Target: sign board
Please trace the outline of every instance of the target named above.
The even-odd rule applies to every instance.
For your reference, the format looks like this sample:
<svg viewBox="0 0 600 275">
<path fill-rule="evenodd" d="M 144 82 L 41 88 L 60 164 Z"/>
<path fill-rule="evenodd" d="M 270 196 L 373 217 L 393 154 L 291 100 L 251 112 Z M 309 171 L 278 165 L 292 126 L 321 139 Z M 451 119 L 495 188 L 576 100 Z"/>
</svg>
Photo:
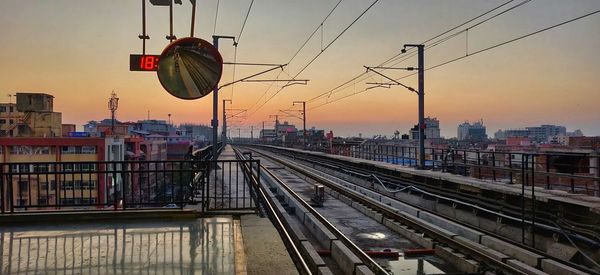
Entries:
<svg viewBox="0 0 600 275">
<path fill-rule="evenodd" d="M 90 137 L 90 133 L 86 132 L 68 132 L 68 136 L 71 137 Z"/>
<path fill-rule="evenodd" d="M 213 45 L 206 41 L 198 38 L 190 37 L 179 39 L 168 45 L 163 51 L 159 58 L 157 73 L 160 83 L 173 96 L 183 99 L 197 99 L 206 96 L 217 86 L 222 74 L 223 66 L 223 61 L 221 55 Z"/>
<path fill-rule="evenodd" d="M 148 55 L 130 54 L 130 71 L 157 71 L 160 55 Z"/>
</svg>

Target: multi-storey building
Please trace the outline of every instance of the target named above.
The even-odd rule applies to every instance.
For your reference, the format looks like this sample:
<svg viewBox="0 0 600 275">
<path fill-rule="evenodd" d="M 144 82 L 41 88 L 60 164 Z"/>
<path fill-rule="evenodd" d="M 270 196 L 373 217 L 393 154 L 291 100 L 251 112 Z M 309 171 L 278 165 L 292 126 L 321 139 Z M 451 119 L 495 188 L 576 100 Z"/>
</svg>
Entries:
<svg viewBox="0 0 600 275">
<path fill-rule="evenodd" d="M 562 126 L 552 125 L 540 125 L 542 126 L 526 127 L 523 129 L 515 129 L 499 130 L 494 136 L 498 139 L 504 140 L 510 137 L 528 137 L 534 141 L 538 143 L 542 143 L 551 142 L 558 136 L 567 136 L 566 127 Z"/>
<path fill-rule="evenodd" d="M 120 164 L 110 165 L 99 163 L 105 161 L 124 161 L 124 146 L 123 139 L 117 138 L 38 138 L 0 138 L 0 158 L 2 162 L 1 168 L 4 175 L 3 179 L 13 184 L 4 184 L 2 203 L 8 204 L 8 199 L 12 200 L 16 206 L 52 206 L 87 205 L 91 206 L 98 203 L 107 203 L 113 196 L 115 192 L 121 192 L 122 175 L 117 175 L 109 172 L 115 170 L 121 170 Z"/>
<path fill-rule="evenodd" d="M 60 137 L 62 134 L 61 113 L 53 111 L 53 96 L 41 93 L 16 93 L 16 104 L 1 104 L 5 108 L 0 108 L 1 114 L 5 123 L 0 123 L 0 136 L 27 137 Z"/>
<path fill-rule="evenodd" d="M 458 140 L 468 140 L 479 141 L 487 139 L 486 128 L 482 120 L 481 120 L 472 124 L 468 122 L 465 122 L 459 125 L 457 131 L 457 136 Z"/>
<path fill-rule="evenodd" d="M 425 117 L 427 118 L 424 118 L 425 130 L 424 128 L 425 139 L 438 139 L 441 137 L 440 135 L 439 120 L 436 118 Z M 418 125 L 414 125 L 414 126 L 410 131 L 410 135 L 411 139 L 416 140 L 419 138 L 419 132 Z"/>
</svg>

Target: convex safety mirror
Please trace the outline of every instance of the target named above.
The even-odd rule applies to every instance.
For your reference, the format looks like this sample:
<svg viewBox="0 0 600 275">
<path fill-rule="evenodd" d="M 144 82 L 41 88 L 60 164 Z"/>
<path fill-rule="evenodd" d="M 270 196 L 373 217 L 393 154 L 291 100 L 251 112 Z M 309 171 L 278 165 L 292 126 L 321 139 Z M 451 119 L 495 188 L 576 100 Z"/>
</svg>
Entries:
<svg viewBox="0 0 600 275">
<path fill-rule="evenodd" d="M 192 37 L 178 39 L 168 45 L 163 51 L 159 60 L 157 74 L 160 82 L 165 89 L 173 96 L 183 99 L 197 99 L 208 95 L 218 84 L 222 74 L 223 66 L 223 61 L 221 56 L 217 49 L 210 43 L 204 40 Z"/>
</svg>

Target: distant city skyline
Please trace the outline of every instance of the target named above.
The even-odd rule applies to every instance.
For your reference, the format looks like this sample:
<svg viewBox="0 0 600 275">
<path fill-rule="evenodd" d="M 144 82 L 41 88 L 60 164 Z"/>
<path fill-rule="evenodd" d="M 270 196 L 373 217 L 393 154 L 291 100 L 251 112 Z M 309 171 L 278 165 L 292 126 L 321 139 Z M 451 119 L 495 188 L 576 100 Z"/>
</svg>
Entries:
<svg viewBox="0 0 600 275">
<path fill-rule="evenodd" d="M 56 97 L 54 109 L 63 113 L 63 122 L 82 125 L 88 121 L 111 117 L 106 105 L 111 91 L 115 90 L 120 98 L 117 118 L 124 121 L 146 119 L 149 109 L 151 119 L 168 120 L 168 113 L 176 124 L 186 122 L 210 124 L 212 96 L 193 101 L 176 99 L 163 90 L 154 73 L 128 71 L 128 54 L 141 53 L 140 1 L 29 1 L 5 0 L 0 3 L 0 61 L 0 102 L 8 102 L 8 94 L 23 92 L 49 93 Z M 442 137 L 456 137 L 456 126 L 463 122 L 483 119 L 490 137 L 498 130 L 547 124 L 564 125 L 569 132 L 580 128 L 585 135 L 600 136 L 600 112 L 597 105 L 600 100 L 600 56 L 596 53 L 600 45 L 600 15 L 589 17 L 425 73 L 425 115 L 439 118 Z M 414 1 L 380 1 L 298 77 L 311 80 L 308 85 L 295 85 L 285 89 L 243 122 L 243 128 L 257 127 L 280 109 L 289 109 L 295 100 L 308 100 L 341 84 L 364 71 L 363 65 L 374 66 L 399 52 L 403 44 L 423 41 L 499 5 L 506 1 Z M 314 109 L 322 104 L 368 87 L 365 83 L 386 80 L 375 75 L 330 97 L 307 103 L 307 124 L 343 136 L 383 134 L 391 137 L 396 130 L 407 134 L 417 120 L 416 96 L 401 88 L 375 89 Z M 237 51 L 237 62 L 286 63 L 336 3 L 327 1 L 265 1 L 255 1 Z M 430 66 L 464 55 L 467 49 L 472 52 L 599 9 L 600 2 L 592 0 L 556 1 L 532 1 L 469 31 L 468 39 L 462 34 L 426 52 L 425 63 Z M 250 1 L 221 2 L 216 28 L 214 24 L 216 1 L 198 1 L 196 36 L 210 41 L 212 33 L 238 36 Z M 285 70 L 281 77 L 295 74 L 332 40 L 368 6 L 370 2 L 350 0 L 342 2 L 324 25 L 322 42 L 319 33 Z M 268 86 L 263 83 L 243 83 L 221 91 L 221 99 L 233 99 L 232 109 L 258 106 L 278 89 L 277 84 L 262 97 Z M 159 53 L 168 41 L 163 38 L 168 32 L 168 8 L 148 6 L 148 53 Z M 175 5 L 175 34 L 181 38 L 189 34 L 190 1 L 183 1 L 184 5 Z M 221 53 L 226 61 L 233 61 L 234 52 L 230 42 L 221 44 Z M 249 75 L 263 69 L 237 66 L 236 78 Z M 232 67 L 226 67 L 222 82 L 233 80 Z M 401 80 L 407 85 L 416 87 L 416 77 Z M 416 58 L 410 58 L 400 66 L 416 66 Z M 291 118 L 281 118 L 299 126 L 301 121 Z M 403 76 L 403 72 L 385 71 L 394 77 Z M 264 76 L 267 80 L 276 76 L 275 72 Z"/>
</svg>

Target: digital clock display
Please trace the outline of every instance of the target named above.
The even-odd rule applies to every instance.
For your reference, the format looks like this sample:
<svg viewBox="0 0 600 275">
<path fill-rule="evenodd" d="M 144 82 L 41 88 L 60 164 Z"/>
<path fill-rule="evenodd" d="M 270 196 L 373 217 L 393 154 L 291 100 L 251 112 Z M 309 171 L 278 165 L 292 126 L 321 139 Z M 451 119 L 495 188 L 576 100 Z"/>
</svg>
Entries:
<svg viewBox="0 0 600 275">
<path fill-rule="evenodd" d="M 160 55 L 144 55 L 130 54 L 130 71 L 157 71 Z"/>
</svg>

